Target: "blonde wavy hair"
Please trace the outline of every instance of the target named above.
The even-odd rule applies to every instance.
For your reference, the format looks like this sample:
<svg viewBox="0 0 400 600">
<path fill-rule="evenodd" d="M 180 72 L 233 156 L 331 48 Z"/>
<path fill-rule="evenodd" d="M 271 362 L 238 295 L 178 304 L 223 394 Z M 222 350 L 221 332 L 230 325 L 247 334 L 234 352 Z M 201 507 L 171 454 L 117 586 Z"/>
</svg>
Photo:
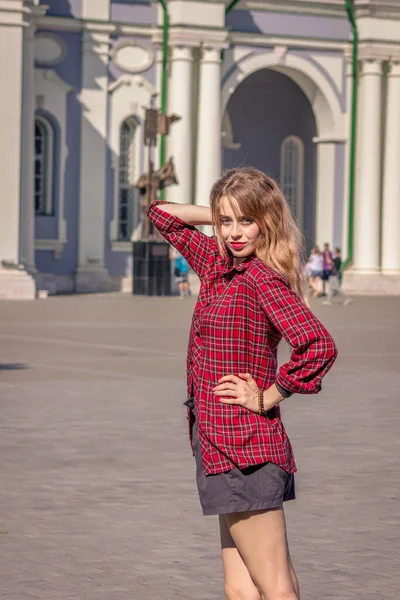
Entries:
<svg viewBox="0 0 400 600">
<path fill-rule="evenodd" d="M 221 220 L 221 199 L 225 197 L 232 202 L 232 208 L 237 216 L 237 207 L 242 215 L 250 218 L 256 222 L 261 231 L 260 242 L 256 250 L 256 256 L 268 266 L 287 279 L 291 287 L 302 300 L 306 301 L 304 274 L 304 259 L 303 236 L 293 218 L 287 202 L 277 184 L 272 178 L 252 167 L 243 167 L 226 171 L 222 177 L 215 183 L 211 191 L 210 197 L 213 225 L 220 251 L 223 256 L 227 257 L 227 250 L 221 234 L 220 224 Z"/>
</svg>

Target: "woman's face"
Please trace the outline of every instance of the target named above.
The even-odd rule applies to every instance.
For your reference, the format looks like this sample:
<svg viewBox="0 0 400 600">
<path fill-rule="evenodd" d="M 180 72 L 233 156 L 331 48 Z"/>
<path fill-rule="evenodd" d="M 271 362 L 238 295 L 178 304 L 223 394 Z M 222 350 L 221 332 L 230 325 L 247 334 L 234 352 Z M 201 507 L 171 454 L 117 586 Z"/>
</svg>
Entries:
<svg viewBox="0 0 400 600">
<path fill-rule="evenodd" d="M 221 211 L 219 227 L 224 243 L 231 252 L 234 258 L 234 264 L 239 264 L 245 259 L 255 253 L 261 237 L 261 230 L 255 221 L 245 215 L 240 214 L 238 205 L 236 205 L 236 216 L 232 206 L 235 200 L 230 200 L 226 197 L 222 197 L 220 207 Z"/>
</svg>

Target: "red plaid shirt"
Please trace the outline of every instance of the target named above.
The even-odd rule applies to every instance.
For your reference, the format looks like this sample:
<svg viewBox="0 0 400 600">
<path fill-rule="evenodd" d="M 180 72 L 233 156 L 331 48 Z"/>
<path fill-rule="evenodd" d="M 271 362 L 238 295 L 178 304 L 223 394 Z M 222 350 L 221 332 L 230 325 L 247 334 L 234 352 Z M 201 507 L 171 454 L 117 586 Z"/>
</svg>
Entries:
<svg viewBox="0 0 400 600">
<path fill-rule="evenodd" d="M 216 241 L 180 219 L 157 208 L 159 201 L 151 205 L 147 215 L 166 240 L 182 254 L 201 280 L 200 294 L 194 311 L 189 341 L 187 364 L 188 397 L 194 396 L 199 436 L 205 473 L 209 475 L 270 461 L 279 465 L 290 474 L 296 471 L 292 448 L 282 423 L 278 404 L 265 418 L 241 406 L 220 404 L 212 392 L 221 376 L 249 372 L 260 388 L 267 389 L 275 382 L 289 392 L 308 394 L 320 392 L 322 378 L 332 365 L 338 354 L 333 339 L 315 316 L 291 289 L 286 279 L 253 255 L 235 267 L 232 258 L 224 259 L 219 252 Z M 277 370 L 277 347 L 283 336 L 293 349 L 290 360 Z"/>
</svg>

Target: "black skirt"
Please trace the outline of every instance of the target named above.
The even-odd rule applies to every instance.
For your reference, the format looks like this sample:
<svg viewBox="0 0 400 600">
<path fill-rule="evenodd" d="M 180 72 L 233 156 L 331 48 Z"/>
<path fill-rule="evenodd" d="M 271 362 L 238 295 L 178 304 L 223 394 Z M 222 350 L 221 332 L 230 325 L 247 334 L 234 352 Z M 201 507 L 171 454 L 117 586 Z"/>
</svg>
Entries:
<svg viewBox="0 0 400 600">
<path fill-rule="evenodd" d="M 191 408 L 192 416 L 194 422 L 192 432 L 192 442 L 196 465 L 196 477 L 200 501 L 204 515 L 214 515 L 270 509 L 281 507 L 283 502 L 295 499 L 295 492 L 294 475 L 288 473 L 275 463 L 269 462 L 247 467 L 243 469 L 235 468 L 228 472 L 206 476 L 203 469 L 201 450 L 198 435 L 198 430 L 193 399 L 184 403 Z"/>
</svg>

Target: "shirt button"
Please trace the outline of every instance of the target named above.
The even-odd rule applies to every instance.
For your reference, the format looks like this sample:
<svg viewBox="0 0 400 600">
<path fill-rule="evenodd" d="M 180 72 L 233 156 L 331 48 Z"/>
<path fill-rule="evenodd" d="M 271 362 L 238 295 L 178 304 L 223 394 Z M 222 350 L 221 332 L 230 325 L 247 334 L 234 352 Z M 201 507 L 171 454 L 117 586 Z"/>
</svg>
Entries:
<svg viewBox="0 0 400 600">
<path fill-rule="evenodd" d="M 200 332 L 198 330 L 196 333 L 196 336 L 200 337 L 198 336 L 200 336 Z"/>
</svg>

